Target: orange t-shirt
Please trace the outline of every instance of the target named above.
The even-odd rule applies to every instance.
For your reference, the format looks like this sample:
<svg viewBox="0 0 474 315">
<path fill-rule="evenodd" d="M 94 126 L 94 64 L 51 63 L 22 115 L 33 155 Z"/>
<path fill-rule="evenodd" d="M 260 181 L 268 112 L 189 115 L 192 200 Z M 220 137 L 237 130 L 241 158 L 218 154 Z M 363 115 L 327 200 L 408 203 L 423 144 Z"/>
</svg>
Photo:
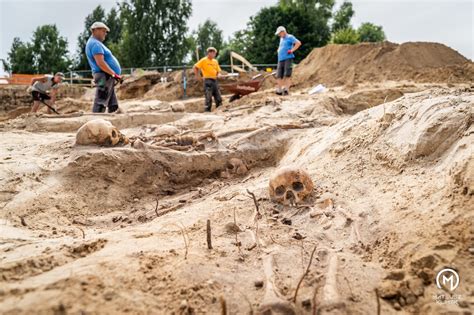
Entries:
<svg viewBox="0 0 474 315">
<path fill-rule="evenodd" d="M 217 78 L 217 74 L 221 71 L 221 69 L 217 60 L 215 59 L 209 59 L 208 57 L 204 57 L 195 64 L 195 68 L 196 67 L 202 71 L 202 74 L 204 78 L 208 78 L 215 79 Z"/>
</svg>

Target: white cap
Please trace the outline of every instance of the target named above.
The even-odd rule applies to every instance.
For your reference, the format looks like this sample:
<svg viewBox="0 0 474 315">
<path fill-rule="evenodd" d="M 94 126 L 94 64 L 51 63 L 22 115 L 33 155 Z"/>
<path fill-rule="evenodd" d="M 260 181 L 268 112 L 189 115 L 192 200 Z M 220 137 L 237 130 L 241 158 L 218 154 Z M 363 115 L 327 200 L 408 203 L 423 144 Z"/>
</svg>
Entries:
<svg viewBox="0 0 474 315">
<path fill-rule="evenodd" d="M 98 28 L 105 28 L 109 33 L 110 31 L 110 30 L 104 23 L 100 22 L 95 22 L 91 25 L 90 29 L 91 31 Z"/>
<path fill-rule="evenodd" d="M 275 35 L 279 35 L 279 33 L 284 31 L 285 32 L 286 32 L 286 28 L 282 26 L 279 26 L 276 31 Z"/>
</svg>

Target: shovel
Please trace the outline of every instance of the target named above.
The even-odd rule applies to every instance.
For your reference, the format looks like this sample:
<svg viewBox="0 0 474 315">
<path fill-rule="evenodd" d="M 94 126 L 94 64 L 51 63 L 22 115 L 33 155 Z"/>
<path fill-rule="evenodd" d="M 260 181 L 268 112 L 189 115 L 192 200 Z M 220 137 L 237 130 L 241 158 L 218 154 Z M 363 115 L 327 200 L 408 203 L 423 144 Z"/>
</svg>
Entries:
<svg viewBox="0 0 474 315">
<path fill-rule="evenodd" d="M 54 108 L 42 100 L 39 101 L 48 107 L 48 108 L 58 115 L 60 115 L 60 113 Z"/>
</svg>

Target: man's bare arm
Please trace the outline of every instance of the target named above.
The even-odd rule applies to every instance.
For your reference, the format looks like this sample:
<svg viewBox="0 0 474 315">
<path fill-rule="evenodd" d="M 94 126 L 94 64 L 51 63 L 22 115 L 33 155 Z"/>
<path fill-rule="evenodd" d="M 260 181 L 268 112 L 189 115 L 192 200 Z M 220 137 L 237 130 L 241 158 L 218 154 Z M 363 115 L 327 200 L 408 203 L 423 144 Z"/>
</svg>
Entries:
<svg viewBox="0 0 474 315">
<path fill-rule="evenodd" d="M 93 56 L 97 64 L 102 71 L 111 75 L 112 76 L 114 76 L 115 73 L 104 60 L 104 55 L 100 54 L 97 54 Z"/>
<path fill-rule="evenodd" d="M 202 80 L 202 78 L 199 72 L 199 67 L 198 69 L 195 65 L 193 68 L 193 70 L 195 75 L 198 80 Z"/>
<path fill-rule="evenodd" d="M 56 99 L 57 89 L 51 89 L 51 94 L 50 92 L 51 100 L 51 105 L 55 103 Z"/>
<path fill-rule="evenodd" d="M 292 49 L 292 52 L 294 52 L 302 45 L 300 41 L 297 41 Z"/>
</svg>

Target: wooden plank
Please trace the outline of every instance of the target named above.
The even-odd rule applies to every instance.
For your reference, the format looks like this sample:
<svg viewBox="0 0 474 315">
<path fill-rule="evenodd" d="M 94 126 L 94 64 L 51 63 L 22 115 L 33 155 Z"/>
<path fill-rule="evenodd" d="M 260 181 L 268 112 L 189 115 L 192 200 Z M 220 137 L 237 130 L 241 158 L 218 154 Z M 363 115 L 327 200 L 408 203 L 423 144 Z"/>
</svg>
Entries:
<svg viewBox="0 0 474 315">
<path fill-rule="evenodd" d="M 235 52 L 231 51 L 230 55 L 231 59 L 231 63 L 233 64 L 232 59 L 234 58 L 242 62 L 242 64 L 248 66 L 250 70 L 257 71 L 257 68 L 256 68 L 247 60 L 242 56 L 239 54 Z M 234 67 L 236 67 L 235 64 Z M 244 68 L 239 68 L 242 69 Z"/>
</svg>

